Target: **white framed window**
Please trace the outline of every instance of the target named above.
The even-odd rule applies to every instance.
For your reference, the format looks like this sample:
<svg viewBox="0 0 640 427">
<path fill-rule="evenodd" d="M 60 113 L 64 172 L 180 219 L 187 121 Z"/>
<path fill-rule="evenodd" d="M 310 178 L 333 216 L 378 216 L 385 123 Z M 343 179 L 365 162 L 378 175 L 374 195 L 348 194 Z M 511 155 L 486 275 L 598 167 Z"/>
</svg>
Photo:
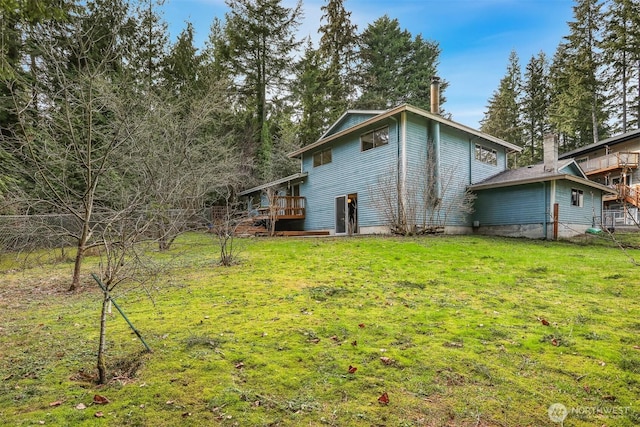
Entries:
<svg viewBox="0 0 640 427">
<path fill-rule="evenodd" d="M 475 146 L 475 159 L 484 163 L 492 165 L 497 167 L 497 150 L 493 149 L 477 144 Z"/>
<path fill-rule="evenodd" d="M 360 136 L 361 142 L 361 151 L 365 151 L 381 146 L 389 144 L 389 128 L 387 125 L 386 127 L 380 128 L 364 134 Z"/>
<path fill-rule="evenodd" d="M 327 164 L 332 162 L 332 152 L 331 148 L 316 152 L 313 155 L 313 166 L 316 167 L 326 164 Z"/>
</svg>

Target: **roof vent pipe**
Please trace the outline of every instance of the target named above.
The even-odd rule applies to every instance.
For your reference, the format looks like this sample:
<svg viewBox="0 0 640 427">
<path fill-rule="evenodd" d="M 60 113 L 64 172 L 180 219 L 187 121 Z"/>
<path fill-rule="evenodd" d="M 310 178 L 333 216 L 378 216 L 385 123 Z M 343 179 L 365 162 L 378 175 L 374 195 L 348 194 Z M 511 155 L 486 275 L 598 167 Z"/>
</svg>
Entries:
<svg viewBox="0 0 640 427">
<path fill-rule="evenodd" d="M 438 115 L 440 114 L 440 78 L 437 76 L 432 76 L 431 80 L 430 93 L 430 105 L 431 113 Z"/>
</svg>

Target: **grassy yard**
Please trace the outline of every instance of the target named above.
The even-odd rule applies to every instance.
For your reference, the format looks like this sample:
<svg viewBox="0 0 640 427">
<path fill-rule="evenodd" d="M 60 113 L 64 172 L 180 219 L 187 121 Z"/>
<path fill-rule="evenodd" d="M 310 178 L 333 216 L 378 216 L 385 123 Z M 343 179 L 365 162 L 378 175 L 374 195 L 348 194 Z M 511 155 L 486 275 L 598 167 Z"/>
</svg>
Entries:
<svg viewBox="0 0 640 427">
<path fill-rule="evenodd" d="M 115 299 L 154 350 L 152 354 L 142 353 L 143 347 L 116 311 L 110 318 L 107 361 L 113 378 L 105 387 L 94 384 L 101 293 L 88 276 L 96 259 L 88 259 L 84 289 L 71 295 L 65 292 L 73 265 L 68 261 L 50 262 L 34 256 L 19 265 L 6 256 L 0 260 L 0 425 L 285 426 L 556 426 L 564 414 L 558 405 L 549 417 L 549 406 L 559 402 L 568 411 L 564 426 L 640 426 L 640 266 L 640 249 L 622 249 L 603 243 L 550 242 L 479 237 L 246 239 L 240 264 L 226 269 L 216 265 L 217 249 L 207 235 L 191 235 L 180 239 L 171 255 L 180 255 L 173 270 L 160 280 L 150 298 L 144 289 L 122 289 Z M 110 403 L 94 404 L 94 395 L 104 396 Z"/>
</svg>

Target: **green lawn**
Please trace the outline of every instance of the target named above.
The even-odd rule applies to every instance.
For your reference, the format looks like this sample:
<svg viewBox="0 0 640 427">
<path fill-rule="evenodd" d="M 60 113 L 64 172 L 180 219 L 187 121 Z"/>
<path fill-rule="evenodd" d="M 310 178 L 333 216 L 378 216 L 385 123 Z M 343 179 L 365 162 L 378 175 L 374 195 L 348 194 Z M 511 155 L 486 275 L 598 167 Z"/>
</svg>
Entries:
<svg viewBox="0 0 640 427">
<path fill-rule="evenodd" d="M 568 410 L 564 426 L 632 426 L 640 424 L 640 266 L 640 249 L 622 249 L 598 241 L 586 244 L 477 237 L 434 237 L 406 239 L 385 237 L 245 239 L 240 264 L 229 268 L 216 266 L 217 248 L 206 234 L 182 237 L 170 255 L 156 255 L 156 260 L 171 259 L 180 263 L 156 284 L 150 298 L 144 289 L 121 289 L 116 299 L 154 351 L 143 355 L 143 347 L 116 311 L 109 320 L 107 361 L 113 378 L 106 387 L 93 383 L 101 295 L 89 275 L 93 259 L 88 259 L 85 288 L 71 295 L 65 292 L 72 265 L 69 261 L 51 263 L 41 256 L 16 265 L 8 255 L 0 260 L 0 425 L 293 426 L 554 426 L 547 409 L 558 402 Z M 93 404 L 95 394 L 108 398 L 108 404 Z M 385 392 L 389 403 L 378 401 Z"/>
</svg>

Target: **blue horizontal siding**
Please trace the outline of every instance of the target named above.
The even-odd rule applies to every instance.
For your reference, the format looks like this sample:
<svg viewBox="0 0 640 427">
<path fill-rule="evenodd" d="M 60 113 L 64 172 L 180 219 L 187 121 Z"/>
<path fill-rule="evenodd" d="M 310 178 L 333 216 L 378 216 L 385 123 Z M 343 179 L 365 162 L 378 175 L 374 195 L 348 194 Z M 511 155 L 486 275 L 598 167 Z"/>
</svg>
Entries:
<svg viewBox="0 0 640 427">
<path fill-rule="evenodd" d="M 301 194 L 306 197 L 307 206 L 304 226 L 306 230 L 314 230 L 335 229 L 335 197 L 356 193 L 358 197 L 358 222 L 360 227 L 385 225 L 386 221 L 375 201 L 375 192 L 380 180 L 387 178 L 392 174 L 397 174 L 397 155 L 398 151 L 397 128 L 393 121 L 389 121 L 389 144 L 362 152 L 360 146 L 360 134 L 386 125 L 379 123 L 358 133 L 348 135 L 332 143 L 332 163 L 313 168 L 312 153 L 304 153 L 303 158 L 303 170 L 310 173 L 300 188 Z"/>
<path fill-rule="evenodd" d="M 591 225 L 595 215 L 597 224 L 602 213 L 601 208 L 602 192 L 591 187 L 570 181 L 562 180 L 556 184 L 556 202 L 559 206 L 559 211 L 558 215 L 560 223 L 588 225 Z M 571 195 L 572 189 L 583 190 L 583 206 L 575 206 L 571 205 Z"/>
<path fill-rule="evenodd" d="M 519 186 L 508 187 L 478 191 L 475 203 L 475 210 L 472 216 L 474 221 L 479 221 L 482 226 L 541 224 L 548 218 L 547 213 L 548 206 L 544 205 L 547 197 L 547 184 L 538 183 Z"/>
</svg>

